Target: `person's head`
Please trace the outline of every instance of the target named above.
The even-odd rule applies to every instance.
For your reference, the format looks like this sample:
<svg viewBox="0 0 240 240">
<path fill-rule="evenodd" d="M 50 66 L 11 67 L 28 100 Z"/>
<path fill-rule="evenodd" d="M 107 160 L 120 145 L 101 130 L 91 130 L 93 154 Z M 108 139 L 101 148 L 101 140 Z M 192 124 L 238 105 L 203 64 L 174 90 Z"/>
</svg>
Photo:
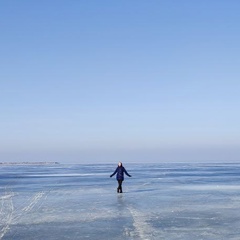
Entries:
<svg viewBox="0 0 240 240">
<path fill-rule="evenodd" d="M 121 161 L 120 163 L 119 161 L 118 166 L 121 167 L 122 165 Z"/>
</svg>

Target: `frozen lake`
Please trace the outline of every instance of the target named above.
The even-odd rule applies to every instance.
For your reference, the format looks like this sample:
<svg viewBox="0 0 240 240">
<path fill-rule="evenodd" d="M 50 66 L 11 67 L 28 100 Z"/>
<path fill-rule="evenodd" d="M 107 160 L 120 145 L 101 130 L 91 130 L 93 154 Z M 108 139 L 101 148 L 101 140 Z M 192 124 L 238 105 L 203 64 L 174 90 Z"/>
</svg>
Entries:
<svg viewBox="0 0 240 240">
<path fill-rule="evenodd" d="M 37 240 L 82 239 L 97 240 L 102 239 L 106 240 L 141 239 L 191 240 L 195 239 L 214 240 L 221 240 L 240 239 L 240 164 L 123 164 L 132 178 L 125 177 L 123 185 L 123 193 L 117 193 L 117 182 L 115 177 L 110 178 L 117 164 L 85 165 L 57 165 L 35 166 L 0 166 L 0 239 L 7 240 L 11 239 L 28 240 L 32 239 Z"/>
</svg>

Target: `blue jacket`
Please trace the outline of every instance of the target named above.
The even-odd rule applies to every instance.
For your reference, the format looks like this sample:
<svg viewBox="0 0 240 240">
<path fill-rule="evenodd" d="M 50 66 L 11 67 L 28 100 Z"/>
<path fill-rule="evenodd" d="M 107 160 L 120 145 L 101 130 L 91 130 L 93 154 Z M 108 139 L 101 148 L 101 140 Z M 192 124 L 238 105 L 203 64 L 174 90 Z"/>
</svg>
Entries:
<svg viewBox="0 0 240 240">
<path fill-rule="evenodd" d="M 114 176 L 117 172 L 116 179 L 118 180 L 122 180 L 123 182 L 124 178 L 124 172 L 127 176 L 131 177 L 131 175 L 129 175 L 125 168 L 123 166 L 119 167 L 119 165 L 111 176 L 110 174 L 110 177 Z"/>
</svg>

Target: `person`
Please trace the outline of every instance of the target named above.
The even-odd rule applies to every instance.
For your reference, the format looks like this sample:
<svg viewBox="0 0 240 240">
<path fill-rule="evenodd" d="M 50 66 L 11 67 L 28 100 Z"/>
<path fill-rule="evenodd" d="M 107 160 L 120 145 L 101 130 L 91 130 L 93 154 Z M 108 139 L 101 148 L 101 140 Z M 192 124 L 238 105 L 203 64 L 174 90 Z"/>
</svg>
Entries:
<svg viewBox="0 0 240 240">
<path fill-rule="evenodd" d="M 124 167 L 123 166 L 121 162 L 120 163 L 119 161 L 118 166 L 114 172 L 114 173 L 109 176 L 112 177 L 116 174 L 117 174 L 116 177 L 116 178 L 118 182 L 118 186 L 117 191 L 118 193 L 122 193 L 122 183 L 124 180 L 124 173 L 129 177 L 131 177 L 130 173 L 129 175 L 128 173 Z"/>
</svg>

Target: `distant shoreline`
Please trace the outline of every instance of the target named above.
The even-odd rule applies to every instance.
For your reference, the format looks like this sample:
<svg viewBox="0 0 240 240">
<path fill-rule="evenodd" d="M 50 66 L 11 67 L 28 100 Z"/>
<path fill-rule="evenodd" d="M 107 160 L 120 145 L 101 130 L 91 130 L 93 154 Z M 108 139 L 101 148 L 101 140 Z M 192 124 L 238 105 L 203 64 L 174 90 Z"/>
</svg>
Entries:
<svg viewBox="0 0 240 240">
<path fill-rule="evenodd" d="M 0 165 L 52 165 L 59 164 L 59 162 L 0 162 Z"/>
</svg>

